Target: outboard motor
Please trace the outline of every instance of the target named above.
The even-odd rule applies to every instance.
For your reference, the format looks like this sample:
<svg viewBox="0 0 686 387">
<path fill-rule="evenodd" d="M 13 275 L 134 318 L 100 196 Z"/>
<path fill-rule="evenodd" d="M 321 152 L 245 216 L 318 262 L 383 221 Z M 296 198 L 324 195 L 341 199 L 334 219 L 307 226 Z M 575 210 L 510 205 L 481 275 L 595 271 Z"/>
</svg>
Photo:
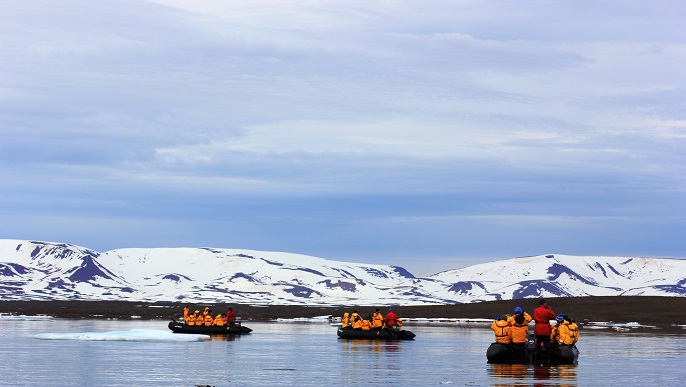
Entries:
<svg viewBox="0 0 686 387">
<path fill-rule="evenodd" d="M 525 343 L 526 351 L 526 363 L 529 364 L 534 364 L 536 361 L 536 339 L 534 334 L 533 333 L 529 333 L 526 344 Z"/>
</svg>

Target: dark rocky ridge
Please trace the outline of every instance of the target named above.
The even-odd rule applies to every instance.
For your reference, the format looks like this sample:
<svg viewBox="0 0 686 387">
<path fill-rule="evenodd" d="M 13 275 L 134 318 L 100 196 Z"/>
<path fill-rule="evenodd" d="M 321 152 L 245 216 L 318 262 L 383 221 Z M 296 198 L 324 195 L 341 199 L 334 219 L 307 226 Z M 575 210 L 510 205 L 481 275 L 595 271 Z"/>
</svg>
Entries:
<svg viewBox="0 0 686 387">
<path fill-rule="evenodd" d="M 668 297 L 627 296 L 623 297 L 586 297 L 548 298 L 548 304 L 557 313 L 565 313 L 579 321 L 586 319 L 592 321 L 637 322 L 644 324 L 674 329 L 674 324 L 685 324 L 686 297 Z M 167 320 L 172 316 L 180 315 L 185 304 L 177 302 L 158 302 L 152 303 L 96 301 L 0 301 L 0 313 L 35 315 L 43 314 L 61 318 L 130 319 L 134 316 L 143 319 L 158 319 Z M 516 305 L 531 313 L 538 303 L 538 298 L 522 299 L 451 305 L 403 306 L 392 306 L 400 317 L 415 318 L 492 318 L 512 312 Z M 191 304 L 192 309 L 201 309 L 208 306 L 216 312 L 225 312 L 231 306 L 244 321 L 266 321 L 277 318 L 311 317 L 325 315 L 341 316 L 343 312 L 355 309 L 364 314 L 371 313 L 376 306 L 365 306 L 353 305 L 341 307 L 293 306 L 254 306 L 234 304 L 223 304 L 201 305 Z M 378 305 L 385 314 L 388 307 Z"/>
</svg>

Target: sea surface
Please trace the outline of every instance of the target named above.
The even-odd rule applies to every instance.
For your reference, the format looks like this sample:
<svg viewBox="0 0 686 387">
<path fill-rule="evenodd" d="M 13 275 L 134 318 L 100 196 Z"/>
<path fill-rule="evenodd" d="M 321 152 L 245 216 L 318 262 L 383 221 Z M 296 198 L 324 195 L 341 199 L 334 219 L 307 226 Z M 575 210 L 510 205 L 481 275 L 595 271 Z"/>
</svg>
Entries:
<svg viewBox="0 0 686 387">
<path fill-rule="evenodd" d="M 78 320 L 25 321 L 0 318 L 0 386 L 213 386 L 246 385 L 250 386 L 289 385 L 308 386 L 371 385 L 541 386 L 679 386 L 686 380 L 686 361 L 684 357 L 686 334 L 673 334 L 581 330 L 578 346 L 580 353 L 578 366 L 533 367 L 520 365 L 491 365 L 486 362 L 485 352 L 493 337 L 489 328 L 421 325 L 405 327 L 418 335 L 414 341 L 390 342 L 341 340 L 336 337 L 336 327 L 323 323 L 243 322 L 255 331 L 248 335 L 210 338 L 170 333 L 166 321 L 124 321 Z"/>
</svg>

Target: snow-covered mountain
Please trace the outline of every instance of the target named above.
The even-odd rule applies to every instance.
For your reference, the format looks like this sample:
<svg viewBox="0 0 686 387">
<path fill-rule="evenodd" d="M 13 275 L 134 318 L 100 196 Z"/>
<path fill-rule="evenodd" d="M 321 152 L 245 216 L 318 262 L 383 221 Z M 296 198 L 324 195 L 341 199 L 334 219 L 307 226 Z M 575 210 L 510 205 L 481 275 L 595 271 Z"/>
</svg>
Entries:
<svg viewBox="0 0 686 387">
<path fill-rule="evenodd" d="M 269 305 L 391 305 L 446 304 L 533 297 L 633 295 L 686 296 L 686 260 L 653 258 L 609 257 L 589 257 L 550 255 L 510 259 L 442 272 L 425 278 L 417 278 L 402 267 L 341 262 L 297 254 L 230 249 L 200 248 L 170 248 L 120 249 L 101 253 L 85 248 L 68 244 L 5 239 L 0 241 L 0 300 L 99 300 L 172 301 Z"/>
</svg>

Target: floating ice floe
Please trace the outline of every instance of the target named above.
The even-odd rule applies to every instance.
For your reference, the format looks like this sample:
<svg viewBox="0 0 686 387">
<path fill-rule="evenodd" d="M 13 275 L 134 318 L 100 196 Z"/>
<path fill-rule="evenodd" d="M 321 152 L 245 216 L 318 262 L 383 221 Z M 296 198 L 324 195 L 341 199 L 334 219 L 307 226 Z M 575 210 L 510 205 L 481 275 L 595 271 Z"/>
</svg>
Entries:
<svg viewBox="0 0 686 387">
<path fill-rule="evenodd" d="M 324 315 L 322 316 L 307 317 L 287 318 L 277 318 L 273 321 L 280 322 L 298 322 L 319 323 L 323 323 L 340 322 L 341 318 L 335 318 L 330 315 Z"/>
<path fill-rule="evenodd" d="M 196 334 L 175 334 L 169 331 L 146 329 L 134 329 L 126 331 L 94 332 L 78 332 L 56 333 L 44 333 L 35 335 L 34 338 L 45 340 L 69 340 L 92 341 L 121 341 L 144 342 L 192 342 L 209 340 L 211 336 Z"/>
<path fill-rule="evenodd" d="M 45 321 L 54 319 L 54 317 L 45 315 L 38 315 L 32 316 L 22 315 L 4 314 L 0 313 L 0 320 L 30 321 Z"/>
<path fill-rule="evenodd" d="M 494 319 L 478 318 L 401 318 L 404 324 L 412 324 L 417 325 L 422 324 L 433 325 L 431 324 L 440 325 L 449 325 L 472 326 L 477 326 L 481 327 L 485 326 L 489 326 L 493 323 Z"/>
<path fill-rule="evenodd" d="M 651 325 L 647 325 L 641 324 L 637 322 L 619 323 L 611 322 L 588 322 L 583 325 L 583 329 L 613 329 L 620 332 L 624 332 L 629 331 L 640 328 L 645 329 L 657 329 L 657 326 Z"/>
</svg>

